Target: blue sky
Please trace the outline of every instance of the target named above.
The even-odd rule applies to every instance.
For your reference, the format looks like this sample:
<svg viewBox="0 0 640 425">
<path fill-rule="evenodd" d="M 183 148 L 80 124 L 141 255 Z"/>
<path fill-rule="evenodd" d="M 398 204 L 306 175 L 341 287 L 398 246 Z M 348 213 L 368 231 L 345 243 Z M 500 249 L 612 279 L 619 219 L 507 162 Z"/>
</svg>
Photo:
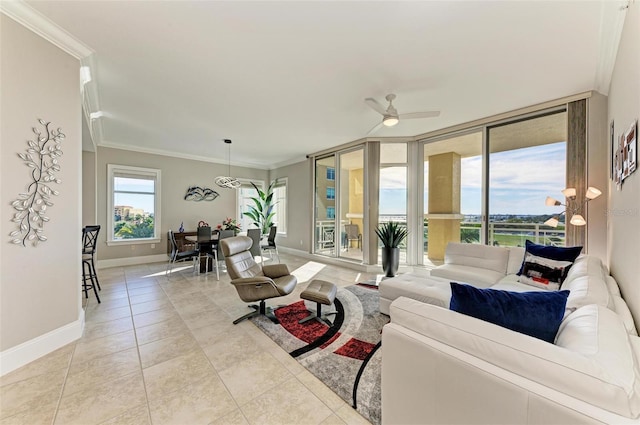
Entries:
<svg viewBox="0 0 640 425">
<path fill-rule="evenodd" d="M 559 208 L 547 207 L 544 203 L 546 196 L 562 199 L 561 191 L 565 185 L 566 143 L 557 143 L 490 154 L 490 214 L 551 214 L 560 212 Z M 406 178 L 404 169 L 399 167 L 381 170 L 380 214 L 406 214 Z M 461 165 L 462 172 L 461 179 L 461 214 L 481 214 L 481 156 L 462 158 Z M 425 211 L 427 207 L 428 193 L 425 191 Z"/>
<path fill-rule="evenodd" d="M 124 205 L 133 207 L 134 208 L 142 208 L 145 212 L 154 213 L 154 207 L 153 196 L 140 194 L 116 193 L 114 201 L 114 206 Z M 115 178 L 115 190 L 140 192 L 144 192 L 153 194 L 155 181 L 151 180 L 142 180 L 119 177 Z"/>
</svg>

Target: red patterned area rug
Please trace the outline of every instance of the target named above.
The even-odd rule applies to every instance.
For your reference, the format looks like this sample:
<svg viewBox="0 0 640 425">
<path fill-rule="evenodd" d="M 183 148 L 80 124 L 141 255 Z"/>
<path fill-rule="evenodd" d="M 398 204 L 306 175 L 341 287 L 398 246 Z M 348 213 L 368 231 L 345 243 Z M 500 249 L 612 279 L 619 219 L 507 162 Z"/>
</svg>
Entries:
<svg viewBox="0 0 640 425">
<path fill-rule="evenodd" d="M 313 319 L 300 325 L 298 321 L 308 316 L 310 311 L 315 311 L 316 303 L 302 300 L 276 310 L 275 313 L 280 322 L 279 326 L 264 317 L 252 318 L 253 323 L 349 404 L 356 408 L 358 412 L 375 424 L 381 424 L 381 354 L 380 345 L 382 328 L 390 319 L 379 312 L 379 295 L 377 289 L 356 285 L 338 289 L 336 299 L 332 307 L 323 306 L 323 312 L 337 311 L 337 315 L 329 316 L 335 326 L 330 327 Z"/>
</svg>

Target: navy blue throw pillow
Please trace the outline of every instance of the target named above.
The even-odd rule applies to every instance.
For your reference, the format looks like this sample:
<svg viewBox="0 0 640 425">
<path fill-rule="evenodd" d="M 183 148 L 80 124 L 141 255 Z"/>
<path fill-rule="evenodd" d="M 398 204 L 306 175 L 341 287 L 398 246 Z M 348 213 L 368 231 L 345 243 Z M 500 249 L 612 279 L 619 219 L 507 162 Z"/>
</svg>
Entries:
<svg viewBox="0 0 640 425">
<path fill-rule="evenodd" d="M 451 282 L 452 297 L 450 304 L 450 310 L 496 324 L 514 331 L 538 338 L 553 344 L 555 337 L 564 316 L 567 298 L 569 294 L 569 290 L 555 291 L 514 292 L 490 289 L 479 289 L 472 286 Z"/>
<path fill-rule="evenodd" d="M 571 247 L 564 247 L 548 246 L 536 244 L 528 240 L 526 240 L 525 246 L 526 252 L 536 256 L 558 261 L 568 261 L 573 263 L 580 254 L 583 247 L 579 246 Z M 517 275 L 521 275 L 523 271 L 524 261 Z"/>
</svg>

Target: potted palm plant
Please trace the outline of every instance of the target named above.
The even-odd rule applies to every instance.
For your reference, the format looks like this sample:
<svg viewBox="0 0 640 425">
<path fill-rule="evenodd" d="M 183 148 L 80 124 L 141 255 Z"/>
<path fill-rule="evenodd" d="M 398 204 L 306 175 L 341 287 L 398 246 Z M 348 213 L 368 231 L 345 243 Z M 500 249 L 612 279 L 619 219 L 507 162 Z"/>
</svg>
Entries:
<svg viewBox="0 0 640 425">
<path fill-rule="evenodd" d="M 273 201 L 273 192 L 276 181 L 275 179 L 268 187 L 266 191 L 264 191 L 259 188 L 251 181 L 252 186 L 256 189 L 258 196 L 250 198 L 254 204 L 249 206 L 247 211 L 243 213 L 253 220 L 253 224 L 261 230 L 261 234 L 264 235 L 268 234 L 270 229 L 274 225 L 273 220 L 275 213 L 273 210 L 275 204 Z"/>
<path fill-rule="evenodd" d="M 399 265 L 400 250 L 399 246 L 405 239 L 408 233 L 405 225 L 392 221 L 380 224 L 375 230 L 375 231 L 383 246 L 382 249 L 382 265 L 386 277 L 392 277 L 396 275 Z"/>
</svg>

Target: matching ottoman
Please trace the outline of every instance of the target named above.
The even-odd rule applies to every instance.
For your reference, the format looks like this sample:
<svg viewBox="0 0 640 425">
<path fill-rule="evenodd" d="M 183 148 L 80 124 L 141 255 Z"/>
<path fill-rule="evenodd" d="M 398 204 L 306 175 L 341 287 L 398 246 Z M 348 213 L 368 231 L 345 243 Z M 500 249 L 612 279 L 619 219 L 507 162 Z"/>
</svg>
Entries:
<svg viewBox="0 0 640 425">
<path fill-rule="evenodd" d="M 307 287 L 301 294 L 300 297 L 305 300 L 316 302 L 316 312 L 301 320 L 298 322 L 301 324 L 314 319 L 326 324 L 330 327 L 333 326 L 332 322 L 327 319 L 327 316 L 334 315 L 337 313 L 333 312 L 322 314 L 322 305 L 330 306 L 334 301 L 337 291 L 336 285 L 332 283 L 320 280 L 312 280 Z"/>
</svg>

